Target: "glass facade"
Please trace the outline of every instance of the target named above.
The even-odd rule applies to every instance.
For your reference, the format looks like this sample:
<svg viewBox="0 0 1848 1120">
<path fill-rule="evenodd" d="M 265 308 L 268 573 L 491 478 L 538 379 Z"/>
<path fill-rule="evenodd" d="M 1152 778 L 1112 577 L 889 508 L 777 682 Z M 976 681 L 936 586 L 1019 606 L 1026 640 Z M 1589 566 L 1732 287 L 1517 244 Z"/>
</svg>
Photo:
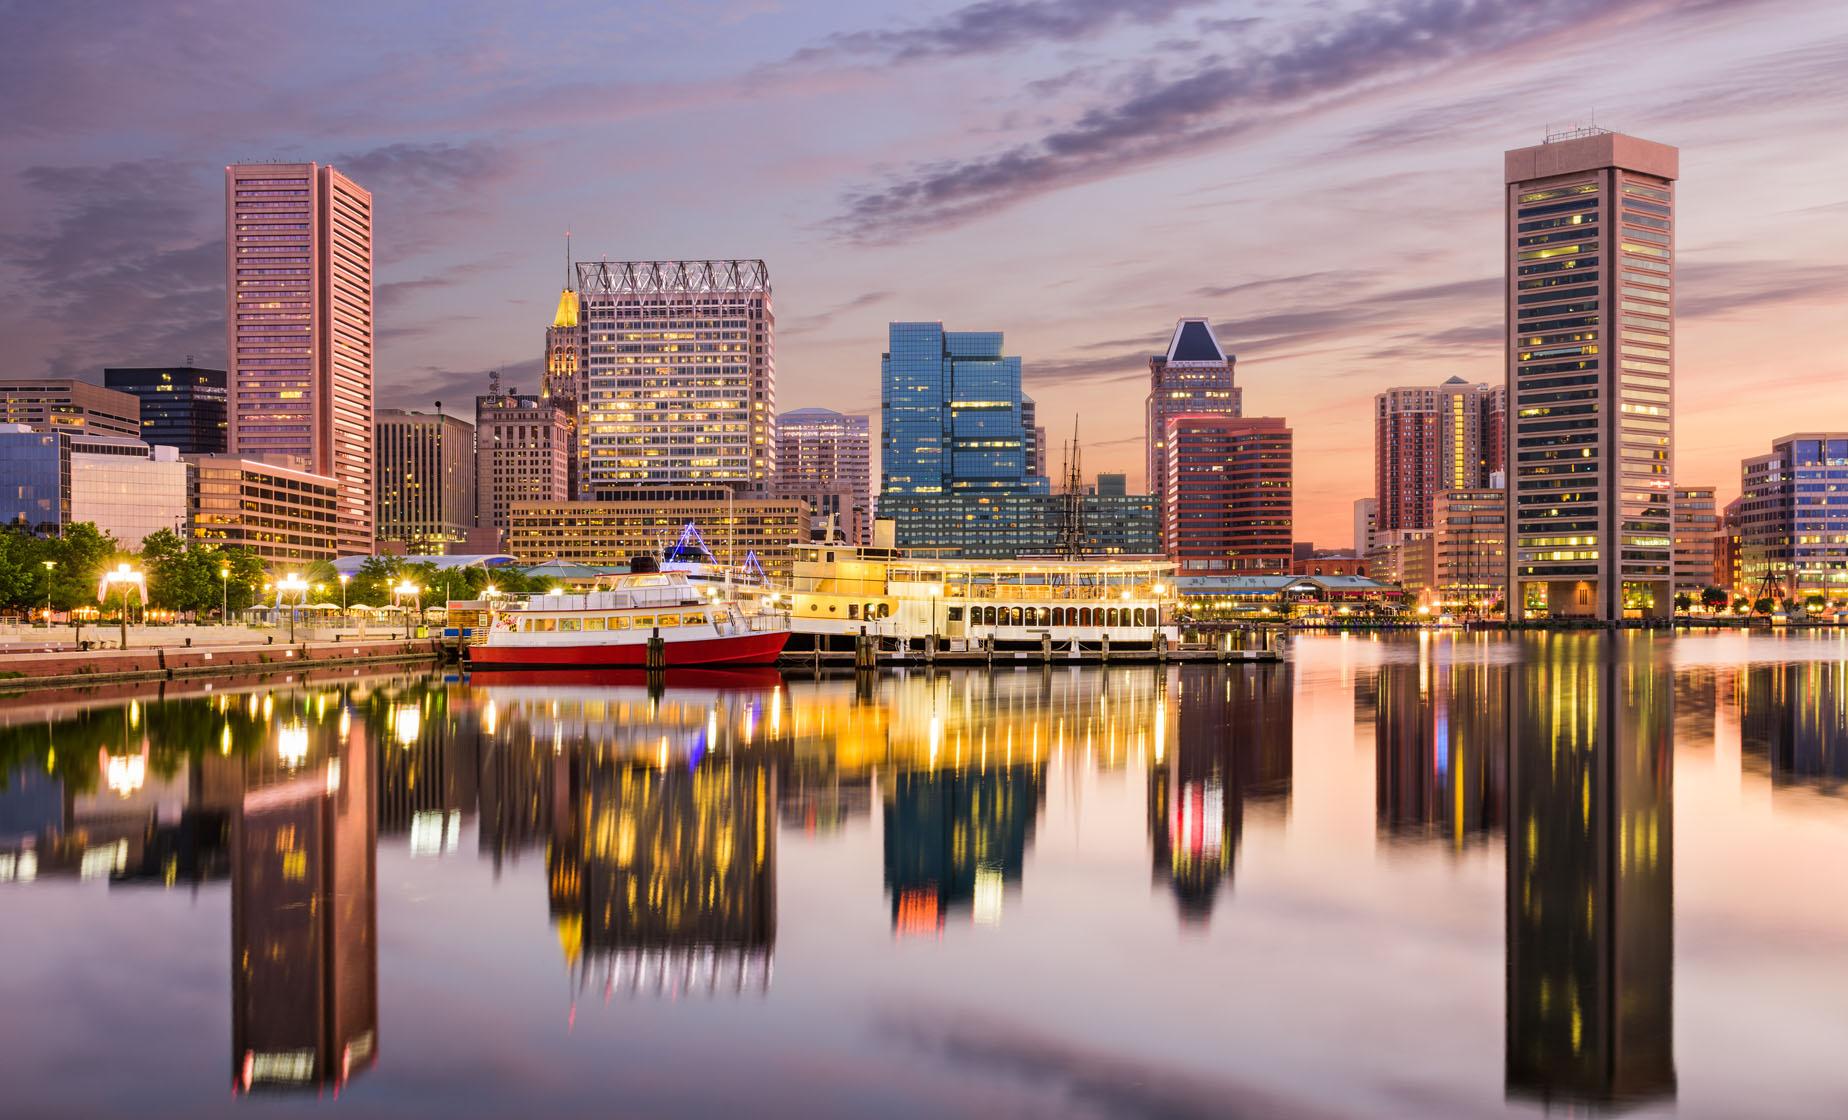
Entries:
<svg viewBox="0 0 1848 1120">
<path fill-rule="evenodd" d="M 1756 599 L 1760 594 L 1805 599 L 1817 595 L 1830 602 L 1848 601 L 1848 432 L 1794 434 L 1775 441 L 1771 453 L 1744 461 L 1743 484 L 1736 525 L 1741 538 L 1741 592 Z"/>
<path fill-rule="evenodd" d="M 1008 556 L 1044 538 L 1040 523 L 1050 514 L 1047 504 L 1022 499 L 1050 493 L 1047 479 L 1034 471 L 1036 440 L 1030 423 L 1031 401 L 1022 392 L 1020 358 L 1003 354 L 1002 332 L 947 332 L 940 323 L 892 323 L 882 365 L 882 458 L 880 516 L 894 519 L 900 548 L 961 549 L 973 543 L 983 550 L 969 555 Z M 995 534 L 984 544 L 972 539 L 977 535 Z"/>
<path fill-rule="evenodd" d="M 1630 615 L 1663 616 L 1672 606 L 1673 190 L 1679 162 L 1676 149 L 1612 133 L 1594 131 L 1507 153 L 1508 374 L 1511 391 L 1512 576 L 1518 588 L 1511 617 L 1572 616 L 1614 620 Z"/>
<path fill-rule="evenodd" d="M 10 525 L 20 525 L 31 531 L 58 533 L 69 520 L 69 454 L 62 437 L 55 433 L 36 432 L 24 425 L 6 425 L 0 428 L 0 476 L 6 479 L 4 487 L 0 487 L 0 513 Z"/>
<path fill-rule="evenodd" d="M 159 368 L 105 368 L 104 383 L 108 388 L 133 395 L 140 400 L 141 438 L 149 444 L 174 447 L 182 454 L 223 454 L 227 449 L 227 372 L 193 367 Z"/>
</svg>

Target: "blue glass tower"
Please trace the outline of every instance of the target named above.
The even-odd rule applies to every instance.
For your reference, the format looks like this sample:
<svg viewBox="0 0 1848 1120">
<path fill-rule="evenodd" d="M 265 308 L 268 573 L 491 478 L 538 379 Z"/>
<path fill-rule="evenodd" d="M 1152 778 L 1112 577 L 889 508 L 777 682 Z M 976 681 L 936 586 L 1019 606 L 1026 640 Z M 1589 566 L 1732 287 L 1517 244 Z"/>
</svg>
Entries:
<svg viewBox="0 0 1848 1120">
<path fill-rule="evenodd" d="M 1034 405 L 1022 392 L 1021 360 L 1004 354 L 1002 332 L 948 332 L 938 323 L 890 323 L 888 351 L 882 356 L 882 424 L 880 516 L 894 518 L 900 547 L 954 550 L 969 555 L 1006 555 L 1047 547 L 1047 503 L 1032 498 L 1049 494 L 1048 479 L 1034 471 L 1034 435 L 1028 419 Z"/>
</svg>

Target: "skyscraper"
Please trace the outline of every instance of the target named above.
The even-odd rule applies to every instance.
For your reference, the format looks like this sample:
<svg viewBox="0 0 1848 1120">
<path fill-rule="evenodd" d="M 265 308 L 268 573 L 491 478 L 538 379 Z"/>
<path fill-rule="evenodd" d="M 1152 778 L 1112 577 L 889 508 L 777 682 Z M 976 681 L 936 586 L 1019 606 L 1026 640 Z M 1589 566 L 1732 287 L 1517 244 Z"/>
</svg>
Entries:
<svg viewBox="0 0 1848 1120">
<path fill-rule="evenodd" d="M 276 163 L 232 165 L 226 168 L 227 316 L 230 451 L 246 459 L 287 456 L 295 468 L 336 480 L 336 546 L 340 554 L 371 553 L 374 521 L 372 199 L 370 193 L 329 165 Z"/>
<path fill-rule="evenodd" d="M 1164 440 L 1167 462 L 1164 502 L 1166 548 L 1180 575 L 1288 573 L 1292 562 L 1292 432 L 1282 418 L 1244 418 L 1223 414 L 1170 416 Z"/>
<path fill-rule="evenodd" d="M 1167 421 L 1174 416 L 1216 413 L 1237 417 L 1242 415 L 1242 390 L 1234 384 L 1236 356 L 1225 353 L 1206 318 L 1186 318 L 1178 321 L 1166 352 L 1150 357 L 1150 391 L 1146 403 L 1147 486 L 1160 506 L 1167 469 L 1165 442 Z"/>
<path fill-rule="evenodd" d="M 544 362 L 541 386 L 541 398 L 557 406 L 565 417 L 572 453 L 567 456 L 568 474 L 568 493 L 574 497 L 579 494 L 578 457 L 575 451 L 578 403 L 582 388 L 587 334 L 581 299 L 576 289 L 567 236 L 567 272 L 565 284 L 560 294 L 553 321 L 546 331 Z"/>
<path fill-rule="evenodd" d="M 1771 453 L 1745 460 L 1742 466 L 1742 492 L 1736 516 L 1729 511 L 1729 524 L 1740 537 L 1740 573 L 1736 591 L 1753 599 L 1768 595 L 1800 600 L 1818 595 L 1830 602 L 1848 600 L 1848 431 L 1796 433 L 1773 441 Z"/>
<path fill-rule="evenodd" d="M 1659 618 L 1672 609 L 1673 333 L 1674 184 L 1679 172 L 1677 148 L 1606 131 L 1591 129 L 1548 137 L 1545 143 L 1505 154 L 1507 378 L 1511 393 L 1509 435 L 1511 522 L 1509 618 L 1579 617 L 1615 621 L 1630 613 Z"/>
<path fill-rule="evenodd" d="M 777 494 L 809 501 L 813 517 L 834 517 L 836 526 L 849 542 L 863 544 L 871 542 L 870 445 L 869 418 L 863 415 L 845 415 L 827 408 L 805 408 L 783 413 L 777 423 Z"/>
<path fill-rule="evenodd" d="M 475 433 L 473 427 L 456 416 L 380 408 L 376 413 L 377 497 L 377 537 L 380 542 L 396 542 L 411 554 L 432 555 L 457 551 L 475 523 L 477 506 Z"/>
<path fill-rule="evenodd" d="M 882 465 L 879 516 L 894 519 L 899 547 L 960 550 L 964 555 L 1007 556 L 1050 546 L 1048 480 L 1032 471 L 1034 438 L 1026 422 L 1032 406 L 1022 391 L 1020 358 L 1005 355 L 1002 332 L 950 332 L 936 322 L 891 322 L 888 350 L 882 357 Z"/>
<path fill-rule="evenodd" d="M 701 261 L 595 261 L 576 265 L 586 331 L 586 363 L 576 424 L 581 498 L 615 500 L 647 487 L 715 486 L 733 490 L 768 490 L 776 467 L 774 317 L 767 267 L 762 260 L 709 260 Z"/>
<path fill-rule="evenodd" d="M 560 503 L 569 499 L 569 463 L 572 453 L 570 422 L 562 407 L 553 400 L 500 392 L 495 382 L 495 391 L 476 398 L 476 526 L 507 532 L 512 504 L 518 502 Z"/>
<path fill-rule="evenodd" d="M 37 378 L 0 380 L 0 423 L 25 424 L 38 431 L 122 437 L 136 439 L 141 437 L 141 419 L 139 403 L 135 395 L 67 378 Z"/>
<path fill-rule="evenodd" d="M 1675 591 L 1696 594 L 1713 584 L 1715 561 L 1715 538 L 1721 528 L 1714 487 L 1676 486 L 1673 514 L 1674 536 Z"/>
<path fill-rule="evenodd" d="M 1432 528 L 1433 504 L 1439 491 L 1485 487 L 1502 456 L 1499 451 L 1491 452 L 1490 437 L 1499 425 L 1495 417 L 1505 416 L 1505 391 L 1453 377 L 1436 387 L 1396 387 L 1375 395 L 1376 449 L 1376 534 L 1397 534 L 1407 530 Z"/>
<path fill-rule="evenodd" d="M 199 368 L 189 365 L 181 367 L 105 368 L 104 386 L 139 398 L 141 414 L 140 438 L 151 444 L 175 447 L 182 455 L 226 453 L 228 442 L 226 371 Z"/>
</svg>

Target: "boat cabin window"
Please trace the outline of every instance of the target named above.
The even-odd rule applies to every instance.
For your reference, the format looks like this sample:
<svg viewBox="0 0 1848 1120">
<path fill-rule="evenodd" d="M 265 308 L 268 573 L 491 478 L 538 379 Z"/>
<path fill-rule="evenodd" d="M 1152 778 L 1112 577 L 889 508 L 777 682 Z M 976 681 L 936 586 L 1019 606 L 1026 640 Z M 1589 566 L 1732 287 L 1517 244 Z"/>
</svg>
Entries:
<svg viewBox="0 0 1848 1120">
<path fill-rule="evenodd" d="M 561 632 L 578 632 L 581 628 L 580 620 L 576 618 L 563 618 L 558 620 L 558 630 Z"/>
<path fill-rule="evenodd" d="M 657 624 L 655 616 L 639 615 L 632 618 L 632 624 L 635 629 L 648 629 L 652 628 Z"/>
<path fill-rule="evenodd" d="M 858 619 L 860 616 L 860 608 L 859 604 L 849 604 L 848 609 L 848 617 L 851 619 Z"/>
<path fill-rule="evenodd" d="M 583 619 L 582 626 L 584 631 L 603 631 L 605 628 L 605 621 L 603 617 L 599 616 L 587 617 Z"/>
<path fill-rule="evenodd" d="M 957 606 L 948 608 L 947 619 L 951 622 L 959 622 L 963 621 L 964 615 L 964 607 Z"/>
<path fill-rule="evenodd" d="M 675 614 L 663 614 L 659 616 L 657 625 L 663 628 L 676 627 L 681 624 L 680 616 Z"/>
<path fill-rule="evenodd" d="M 625 630 L 630 628 L 630 620 L 625 616 L 610 616 L 608 620 L 608 627 L 612 630 Z"/>
<path fill-rule="evenodd" d="M 541 618 L 532 620 L 533 629 L 537 632 L 553 632 L 556 627 L 556 620 L 551 618 Z"/>
</svg>

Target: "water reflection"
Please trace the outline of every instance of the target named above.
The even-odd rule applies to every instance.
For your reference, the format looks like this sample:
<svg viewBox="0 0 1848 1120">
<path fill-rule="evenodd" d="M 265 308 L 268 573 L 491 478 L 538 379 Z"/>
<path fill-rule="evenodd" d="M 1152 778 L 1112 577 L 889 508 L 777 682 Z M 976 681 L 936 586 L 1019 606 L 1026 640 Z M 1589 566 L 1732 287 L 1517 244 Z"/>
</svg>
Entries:
<svg viewBox="0 0 1848 1120">
<path fill-rule="evenodd" d="M 1291 786 L 1293 750 L 1291 676 L 1285 664 L 1247 668 L 1191 667 L 1179 670 L 1173 693 L 1179 728 L 1172 749 L 1157 752 L 1149 767 L 1148 816 L 1155 880 L 1171 889 L 1183 921 L 1204 923 L 1209 918 L 1221 888 L 1231 880 L 1247 804 L 1286 809 Z"/>
<path fill-rule="evenodd" d="M 1379 667 L 1375 696 L 1374 726 L 1378 828 L 1394 840 L 1439 840 L 1457 851 L 1502 832 L 1506 804 L 1509 731 L 1508 712 L 1503 702 L 1510 667 L 1502 664 L 1423 657 L 1415 663 L 1389 663 Z"/>
<path fill-rule="evenodd" d="M 475 867 L 483 893 L 504 873 L 545 889 L 481 894 L 477 905 L 517 905 L 534 936 L 517 950 L 544 977 L 569 976 L 570 996 L 727 996 L 709 1008 L 735 1015 L 777 1006 L 773 962 L 825 923 L 835 937 L 861 917 L 886 951 L 890 934 L 953 942 L 973 925 L 1005 926 L 982 943 L 984 955 L 1016 950 L 1061 905 L 1125 911 L 1150 903 L 1143 867 L 1152 872 L 1157 937 L 1218 920 L 1188 951 L 1253 944 L 1288 961 L 1288 946 L 1239 939 L 1283 926 L 1267 841 L 1306 835 L 1305 850 L 1357 840 L 1382 874 L 1436 863 L 1446 892 L 1489 878 L 1471 913 L 1490 915 L 1504 890 L 1503 940 L 1489 949 L 1506 964 L 1500 1071 L 1493 1037 L 1471 1066 L 1494 1101 L 1627 1105 L 1675 1099 L 1673 746 L 1712 752 L 1716 728 L 1739 726 L 1748 779 L 1840 793 L 1848 742 L 1848 667 L 1827 661 L 1674 669 L 1659 645 L 1631 636 L 1565 635 L 1497 643 L 1493 657 L 1463 642 L 1392 646 L 1375 662 L 1343 666 L 1343 692 L 1297 665 L 904 673 L 871 684 L 755 673 L 498 677 L 487 683 L 400 676 L 73 707 L 0 727 L 0 883 L 106 882 L 119 891 L 229 891 L 230 1068 L 237 1091 L 337 1092 L 363 1072 L 367 1091 L 393 1075 L 380 1056 L 382 1019 L 400 1055 L 407 1018 L 380 1013 L 377 852 L 422 872 L 425 856 Z M 1069 822 L 1109 838 L 1108 857 L 1083 865 L 1091 877 L 1044 871 Z M 857 855 L 820 907 L 788 877 L 818 853 Z M 1299 876 L 1285 899 L 1360 908 L 1368 891 Z M 1335 695 L 1337 737 L 1317 704 Z"/>
<path fill-rule="evenodd" d="M 1841 793 L 1848 782 L 1848 663 L 1813 661 L 1752 666 L 1741 669 L 1736 689 L 1739 698 L 1742 753 L 1750 763 L 1769 770 L 1774 785 L 1810 786 L 1822 792 Z"/>
<path fill-rule="evenodd" d="M 1506 1086 L 1512 1096 L 1630 1103 L 1675 1094 L 1672 998 L 1673 958 L 1673 681 L 1665 661 L 1649 657 L 1648 642 L 1592 635 L 1558 637 L 1531 646 L 1529 661 L 1510 671 L 1508 707 L 1514 721 L 1509 772 L 1510 837 L 1507 846 L 1507 967 Z"/>
</svg>

